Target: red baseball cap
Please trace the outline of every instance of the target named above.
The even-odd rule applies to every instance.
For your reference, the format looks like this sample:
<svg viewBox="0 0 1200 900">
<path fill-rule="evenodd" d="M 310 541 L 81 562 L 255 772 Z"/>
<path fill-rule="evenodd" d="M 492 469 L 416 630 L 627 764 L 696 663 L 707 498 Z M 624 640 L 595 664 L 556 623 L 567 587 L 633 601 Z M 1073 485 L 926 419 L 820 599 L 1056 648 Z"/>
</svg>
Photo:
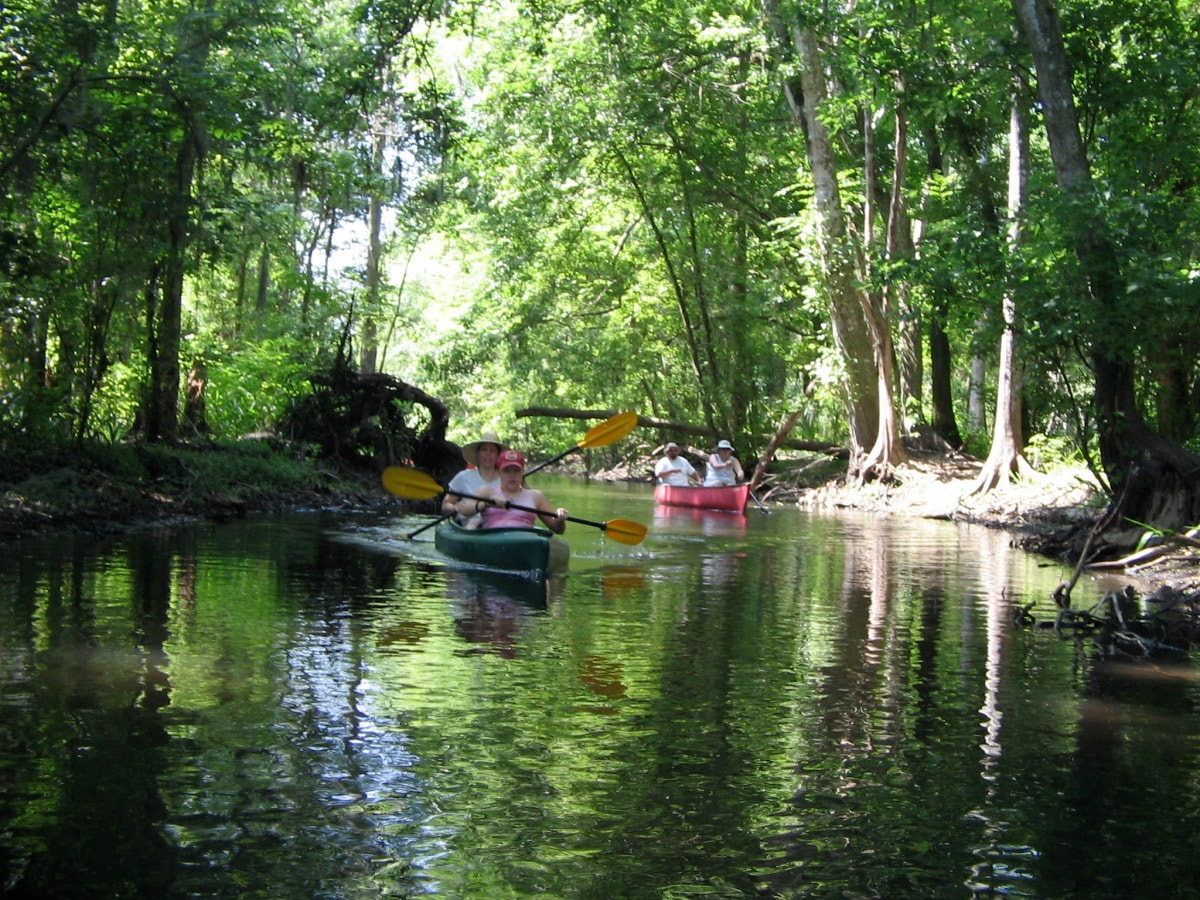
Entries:
<svg viewBox="0 0 1200 900">
<path fill-rule="evenodd" d="M 522 453 L 516 450 L 509 449 L 501 452 L 498 457 L 496 465 L 498 469 L 503 469 L 512 467 L 525 468 L 525 459 Z"/>
</svg>

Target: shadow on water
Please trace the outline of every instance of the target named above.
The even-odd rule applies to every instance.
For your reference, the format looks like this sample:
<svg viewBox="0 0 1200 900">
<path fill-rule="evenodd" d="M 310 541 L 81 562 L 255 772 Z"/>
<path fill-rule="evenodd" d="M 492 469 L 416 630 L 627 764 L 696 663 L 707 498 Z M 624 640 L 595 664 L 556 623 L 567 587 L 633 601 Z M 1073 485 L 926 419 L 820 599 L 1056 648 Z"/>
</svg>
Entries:
<svg viewBox="0 0 1200 900">
<path fill-rule="evenodd" d="M 594 531 L 571 529 L 572 572 L 541 582 L 453 566 L 427 545 L 395 539 L 425 520 L 313 515 L 161 530 L 108 543 L 28 542 L 0 564 L 0 884 L 7 895 L 49 897 L 245 897 L 510 896 L 605 897 L 944 897 L 997 894 L 1042 897 L 1194 896 L 1198 864 L 1184 852 L 1199 825 L 1197 671 L 1191 661 L 1121 664 L 1089 644 L 1013 627 L 1013 608 L 1049 596 L 1063 573 L 1013 549 L 1003 532 L 857 515 L 817 516 L 779 508 L 766 517 L 656 508 L 647 491 L 545 480 L 557 501 L 596 521 L 620 515 L 649 524 L 645 546 L 621 548 Z"/>
</svg>

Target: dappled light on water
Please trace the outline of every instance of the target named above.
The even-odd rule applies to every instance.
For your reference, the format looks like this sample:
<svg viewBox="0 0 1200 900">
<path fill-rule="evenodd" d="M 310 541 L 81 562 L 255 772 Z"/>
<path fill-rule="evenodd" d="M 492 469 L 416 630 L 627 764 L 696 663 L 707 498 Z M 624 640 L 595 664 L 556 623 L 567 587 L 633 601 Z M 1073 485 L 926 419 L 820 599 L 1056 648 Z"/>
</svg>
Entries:
<svg viewBox="0 0 1200 900">
<path fill-rule="evenodd" d="M 545 478 L 546 492 L 584 518 L 623 517 L 649 526 L 643 545 L 621 546 L 586 528 L 569 527 L 569 574 L 543 581 L 463 566 L 405 535 L 429 520 L 398 507 L 396 517 L 315 515 L 166 529 L 104 544 L 27 543 L 0 568 L 0 729 L 0 867 L 13 891 L 42 896 L 831 896 L 941 897 L 991 893 L 1033 897 L 1180 896 L 1195 882 L 1191 860 L 1156 848 L 1187 845 L 1200 820 L 1195 780 L 1200 682 L 1189 659 L 1135 665 L 1101 657 L 1087 644 L 1013 626 L 1013 608 L 1048 599 L 1063 573 L 1013 549 L 1002 531 L 861 515 L 667 513 L 644 492 Z"/>
</svg>

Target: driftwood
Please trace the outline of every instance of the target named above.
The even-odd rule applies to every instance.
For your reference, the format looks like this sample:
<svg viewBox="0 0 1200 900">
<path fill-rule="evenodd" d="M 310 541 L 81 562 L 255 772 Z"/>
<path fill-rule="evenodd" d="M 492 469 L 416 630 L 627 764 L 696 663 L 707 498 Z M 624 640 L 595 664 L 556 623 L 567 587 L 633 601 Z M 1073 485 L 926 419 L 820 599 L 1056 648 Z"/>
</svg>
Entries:
<svg viewBox="0 0 1200 900">
<path fill-rule="evenodd" d="M 801 410 L 796 410 L 780 425 L 776 433 L 768 444 L 757 464 L 750 480 L 750 490 L 752 495 L 764 477 L 778 447 L 785 440 L 801 415 Z"/>
<path fill-rule="evenodd" d="M 459 447 L 445 439 L 450 414 L 444 403 L 414 386 L 382 373 L 359 374 L 340 359 L 330 371 L 309 376 L 314 391 L 290 411 L 279 430 L 291 440 L 315 445 L 320 456 L 360 467 L 372 467 L 378 470 L 399 463 L 412 465 L 429 473 L 438 481 L 446 481 L 465 466 Z"/>
<path fill-rule="evenodd" d="M 1179 547 L 1200 548 L 1199 530 L 1194 529 L 1182 534 L 1168 534 L 1163 536 L 1163 542 L 1146 547 L 1119 559 L 1098 561 L 1087 564 L 1090 569 L 1123 569 L 1135 568 L 1176 551 Z"/>
<path fill-rule="evenodd" d="M 698 426 L 647 416 L 638 415 L 638 427 L 657 429 L 669 435 L 689 435 L 715 440 L 724 436 L 705 426 Z M 518 417 L 539 417 L 569 419 L 606 419 L 616 414 L 619 410 L 587 410 L 566 408 L 526 407 L 515 412 Z M 796 450 L 821 453 L 838 458 L 848 458 L 848 449 L 832 442 L 799 440 L 784 438 L 774 443 L 771 449 L 772 454 L 780 447 Z M 767 439 L 773 442 L 779 435 L 775 435 Z"/>
</svg>

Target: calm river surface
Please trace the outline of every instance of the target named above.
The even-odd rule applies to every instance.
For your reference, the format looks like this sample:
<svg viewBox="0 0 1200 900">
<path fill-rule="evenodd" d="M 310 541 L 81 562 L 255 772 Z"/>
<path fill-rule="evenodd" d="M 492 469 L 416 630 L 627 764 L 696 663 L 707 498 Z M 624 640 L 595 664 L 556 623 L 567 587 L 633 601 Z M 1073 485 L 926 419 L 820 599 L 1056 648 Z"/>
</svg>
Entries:
<svg viewBox="0 0 1200 900">
<path fill-rule="evenodd" d="M 940 522 L 749 508 L 746 517 L 656 509 L 648 486 L 586 484 L 539 476 L 539 486 L 581 518 L 634 518 L 650 528 L 636 549 L 603 539 L 597 529 L 571 524 L 572 574 L 546 585 L 464 570 L 439 557 L 427 531 L 412 543 L 399 539 L 428 517 L 317 513 L 156 530 L 113 541 L 26 541 L 0 557 L 0 893 L 21 897 L 558 898 L 826 897 L 951 898 L 990 895 L 1048 898 L 1200 897 L 1200 674 L 1191 659 L 1130 664 L 1103 659 L 1094 645 L 1012 625 L 1012 607 L 1036 599 L 1035 616 L 1049 619 L 1060 569 L 1010 547 L 1007 533 Z M 1076 606 L 1098 599 L 1101 586 L 1080 583 Z"/>
</svg>

